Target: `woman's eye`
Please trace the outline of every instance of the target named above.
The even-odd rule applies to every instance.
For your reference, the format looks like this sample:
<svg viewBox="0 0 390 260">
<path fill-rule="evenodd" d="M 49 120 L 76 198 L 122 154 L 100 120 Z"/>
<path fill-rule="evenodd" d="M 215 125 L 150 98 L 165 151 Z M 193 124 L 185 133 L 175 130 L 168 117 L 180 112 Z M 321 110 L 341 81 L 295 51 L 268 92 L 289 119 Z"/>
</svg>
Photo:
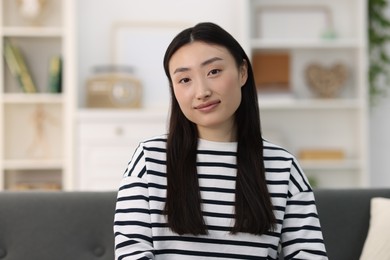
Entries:
<svg viewBox="0 0 390 260">
<path fill-rule="evenodd" d="M 210 71 L 209 74 L 210 75 L 216 75 L 217 74 L 222 70 L 218 69 L 214 69 Z"/>
<path fill-rule="evenodd" d="M 191 80 L 188 78 L 182 78 L 184 79 L 180 79 L 179 82 L 180 83 L 187 83 Z"/>
</svg>

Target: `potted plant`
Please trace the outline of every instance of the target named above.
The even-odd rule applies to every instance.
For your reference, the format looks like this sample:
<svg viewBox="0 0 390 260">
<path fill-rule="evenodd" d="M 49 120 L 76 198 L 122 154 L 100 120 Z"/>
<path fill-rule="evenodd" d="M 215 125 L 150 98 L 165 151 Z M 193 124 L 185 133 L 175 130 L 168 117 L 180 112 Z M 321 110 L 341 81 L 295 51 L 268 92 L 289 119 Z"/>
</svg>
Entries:
<svg viewBox="0 0 390 260">
<path fill-rule="evenodd" d="M 379 97 L 387 94 L 390 83 L 390 56 L 388 52 L 390 47 L 388 44 L 390 40 L 390 21 L 386 14 L 388 4 L 387 0 L 368 0 L 368 21 L 369 67 L 369 92 L 371 105 L 377 103 Z"/>
</svg>

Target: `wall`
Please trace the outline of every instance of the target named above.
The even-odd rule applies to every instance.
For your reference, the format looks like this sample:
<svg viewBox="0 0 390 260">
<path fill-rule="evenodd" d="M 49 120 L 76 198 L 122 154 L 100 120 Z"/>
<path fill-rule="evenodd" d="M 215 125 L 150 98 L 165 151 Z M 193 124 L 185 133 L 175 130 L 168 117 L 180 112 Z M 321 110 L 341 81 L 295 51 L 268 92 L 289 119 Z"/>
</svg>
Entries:
<svg viewBox="0 0 390 260">
<path fill-rule="evenodd" d="M 78 22 L 78 60 L 79 106 L 84 107 L 84 86 L 86 78 L 91 75 L 91 69 L 97 65 L 104 65 L 110 63 L 110 30 L 114 21 L 167 21 L 184 22 L 192 24 L 202 21 L 212 21 L 218 23 L 233 34 L 239 41 L 243 39 L 243 33 L 240 29 L 243 17 L 239 17 L 241 5 L 241 0 L 210 0 L 206 1 L 188 0 L 105 0 L 82 0 L 77 2 Z M 389 156 L 390 138 L 390 94 L 388 98 L 383 98 L 379 104 L 370 110 L 370 153 L 371 185 L 377 187 L 390 187 L 390 160 Z M 168 89 L 161 88 L 162 96 L 166 98 Z"/>
<path fill-rule="evenodd" d="M 381 98 L 378 104 L 371 108 L 370 115 L 370 152 L 371 156 L 370 160 L 371 178 L 371 182 L 372 186 L 377 187 L 390 187 L 390 116 L 390 95 L 387 97 Z"/>
<path fill-rule="evenodd" d="M 372 107 L 370 113 L 370 150 L 371 158 L 370 156 L 371 182 L 372 186 L 377 187 L 389 187 L 390 185 L 390 132 L 390 86 L 384 86 L 382 87 L 388 89 L 388 94 L 386 97 L 380 98 L 378 104 Z M 390 17 L 390 3 L 384 12 Z M 390 45 L 388 48 L 388 53 L 390 53 Z"/>
</svg>

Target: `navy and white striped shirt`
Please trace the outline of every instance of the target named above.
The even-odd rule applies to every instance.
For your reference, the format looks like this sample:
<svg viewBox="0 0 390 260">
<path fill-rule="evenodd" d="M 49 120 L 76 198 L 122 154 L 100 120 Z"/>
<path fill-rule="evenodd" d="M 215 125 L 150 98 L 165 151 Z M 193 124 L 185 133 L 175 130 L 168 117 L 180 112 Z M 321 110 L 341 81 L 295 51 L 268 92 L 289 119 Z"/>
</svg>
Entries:
<svg viewBox="0 0 390 260">
<path fill-rule="evenodd" d="M 326 253 L 313 193 L 307 179 L 293 156 L 280 147 L 264 141 L 264 162 L 266 170 L 266 179 L 278 224 L 275 230 L 262 235 L 256 235 L 245 233 L 231 234 L 230 230 L 234 224 L 234 210 L 237 142 L 228 143 L 199 140 L 197 158 L 197 169 L 202 202 L 202 211 L 208 231 L 208 235 L 179 235 L 173 232 L 167 227 L 166 216 L 162 214 L 166 196 L 166 135 L 142 142 L 136 150 L 122 179 L 118 193 L 114 226 L 116 259 L 181 259 L 278 259 L 280 253 L 287 259 L 327 259 Z"/>
</svg>

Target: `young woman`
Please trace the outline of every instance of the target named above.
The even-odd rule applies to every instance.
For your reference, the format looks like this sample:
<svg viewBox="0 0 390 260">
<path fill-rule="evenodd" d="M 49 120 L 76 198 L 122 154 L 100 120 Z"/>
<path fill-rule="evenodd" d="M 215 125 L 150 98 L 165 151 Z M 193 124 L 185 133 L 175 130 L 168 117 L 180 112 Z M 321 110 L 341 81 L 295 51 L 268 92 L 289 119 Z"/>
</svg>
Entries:
<svg viewBox="0 0 390 260">
<path fill-rule="evenodd" d="M 312 190 L 305 176 L 294 157 L 282 148 L 262 139 L 257 96 L 253 74 L 249 59 L 237 41 L 227 32 L 213 23 L 200 23 L 179 33 L 173 40 L 165 53 L 164 66 L 171 90 L 171 110 L 168 133 L 142 142 L 135 152 L 124 175 L 118 194 L 114 226 L 116 259 L 277 259 L 282 256 L 286 259 L 327 259 L 325 248 Z"/>
</svg>

